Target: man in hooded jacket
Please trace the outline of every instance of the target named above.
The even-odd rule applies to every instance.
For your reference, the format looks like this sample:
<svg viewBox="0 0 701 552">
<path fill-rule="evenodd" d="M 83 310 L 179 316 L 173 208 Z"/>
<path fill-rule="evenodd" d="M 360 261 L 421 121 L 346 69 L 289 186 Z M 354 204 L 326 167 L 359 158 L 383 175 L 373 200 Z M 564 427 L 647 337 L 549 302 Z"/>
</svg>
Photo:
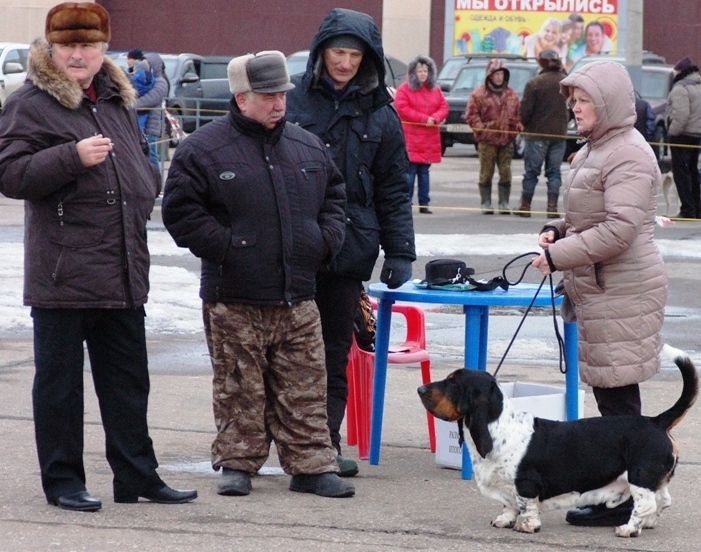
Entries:
<svg viewBox="0 0 701 552">
<path fill-rule="evenodd" d="M 406 193 L 407 156 L 400 121 L 391 104 L 391 97 L 385 85 L 384 54 L 379 30 L 372 18 L 366 14 L 347 9 L 335 8 L 328 13 L 312 41 L 306 72 L 291 79 L 295 86 L 287 95 L 287 119 L 321 138 L 346 181 L 346 236 L 341 250 L 317 275 L 316 299 L 321 315 L 328 379 L 328 420 L 332 442 L 338 453 L 340 475 L 355 475 L 358 470 L 356 463 L 341 456 L 340 431 L 346 408 L 348 389 L 346 375 L 347 356 L 352 343 L 353 319 L 364 281 L 369 280 L 381 247 L 385 257 L 380 279 L 390 288 L 397 288 L 412 277 L 411 263 L 416 259 L 411 205 Z"/>
<path fill-rule="evenodd" d="M 492 206 L 492 180 L 496 166 L 499 173 L 498 192 L 498 214 L 510 215 L 509 202 L 512 176 L 511 163 L 514 153 L 514 142 L 518 133 L 523 129 L 519 117 L 519 99 L 517 93 L 509 85 L 510 72 L 500 59 L 494 58 L 489 61 L 486 71 L 485 83 L 474 90 L 466 107 L 466 121 L 472 127 L 478 148 L 480 166 L 478 183 L 480 194 L 481 210 L 483 214 L 490 215 L 494 213 Z"/>
</svg>

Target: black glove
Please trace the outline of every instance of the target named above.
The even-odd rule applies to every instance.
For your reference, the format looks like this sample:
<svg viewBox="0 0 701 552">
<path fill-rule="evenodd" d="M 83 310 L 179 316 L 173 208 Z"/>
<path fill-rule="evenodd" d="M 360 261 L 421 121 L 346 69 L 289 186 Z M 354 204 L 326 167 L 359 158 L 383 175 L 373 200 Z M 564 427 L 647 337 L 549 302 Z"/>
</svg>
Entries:
<svg viewBox="0 0 701 552">
<path fill-rule="evenodd" d="M 385 259 L 380 276 L 381 282 L 386 284 L 389 289 L 395 289 L 399 287 L 411 278 L 412 274 L 412 261 L 407 258 L 401 257 L 390 257 Z"/>
</svg>

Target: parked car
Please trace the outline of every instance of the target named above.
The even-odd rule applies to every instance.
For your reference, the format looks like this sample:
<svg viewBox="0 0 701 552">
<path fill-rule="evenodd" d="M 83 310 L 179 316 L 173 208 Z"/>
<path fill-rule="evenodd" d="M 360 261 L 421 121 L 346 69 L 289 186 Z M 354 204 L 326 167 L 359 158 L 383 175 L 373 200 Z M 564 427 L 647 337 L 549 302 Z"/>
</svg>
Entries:
<svg viewBox="0 0 701 552">
<path fill-rule="evenodd" d="M 442 151 L 458 143 L 467 144 L 475 144 L 473 131 L 465 119 L 465 112 L 469 98 L 474 89 L 485 82 L 488 59 L 495 56 L 478 60 L 474 59 L 460 69 L 450 89 L 445 95 L 449 108 L 449 113 L 445 123 L 441 128 Z M 539 67 L 537 63 L 523 58 L 508 60 L 506 64 L 510 74 L 509 84 L 521 98 L 527 82 L 538 73 Z M 523 158 L 524 142 L 520 135 L 516 138 L 514 154 L 516 158 Z"/>
<path fill-rule="evenodd" d="M 0 110 L 5 102 L 8 96 L 17 89 L 22 86 L 26 78 L 27 72 L 27 60 L 29 48 L 28 44 L 4 42 L 0 42 Z"/>
<path fill-rule="evenodd" d="M 228 87 L 227 70 L 228 63 L 235 56 L 203 56 L 192 53 L 182 53 L 180 54 L 159 54 L 163 60 L 166 74 L 170 82 L 170 89 L 166 104 L 170 112 L 180 120 L 180 125 L 185 132 L 191 132 L 217 117 L 226 113 L 231 95 Z M 116 62 L 126 70 L 127 66 L 126 51 L 110 54 Z"/>
<path fill-rule="evenodd" d="M 647 51 L 643 56 L 641 68 L 641 80 L 639 88 L 636 92 L 645 100 L 649 102 L 655 117 L 655 131 L 649 139 L 658 160 L 663 158 L 666 150 L 667 132 L 667 125 L 665 113 L 666 109 L 666 100 L 672 85 L 673 71 L 673 66 L 666 64 L 664 58 Z M 621 56 L 601 55 L 592 55 L 580 59 L 573 67 L 571 72 L 576 71 L 587 64 L 596 61 L 604 60 L 615 61 L 625 65 L 625 58 Z M 565 155 L 565 159 L 578 148 L 575 139 L 567 141 L 568 146 Z M 577 134 L 576 125 L 572 119 L 568 126 L 568 136 L 574 138 Z"/>
<path fill-rule="evenodd" d="M 406 79 L 407 64 L 392 56 L 385 55 L 385 69 L 386 73 L 385 82 L 388 87 L 395 89 Z M 303 73 L 306 69 L 309 53 L 308 49 L 294 53 L 287 56 L 287 61 L 288 71 L 290 75 Z"/>
<path fill-rule="evenodd" d="M 445 60 L 437 75 L 436 82 L 444 92 L 449 91 L 459 72 L 466 65 L 474 61 L 484 61 L 496 57 L 504 60 L 508 63 L 512 60 L 527 61 L 528 58 L 515 54 L 476 53 L 472 54 L 468 54 L 453 56 Z"/>
</svg>

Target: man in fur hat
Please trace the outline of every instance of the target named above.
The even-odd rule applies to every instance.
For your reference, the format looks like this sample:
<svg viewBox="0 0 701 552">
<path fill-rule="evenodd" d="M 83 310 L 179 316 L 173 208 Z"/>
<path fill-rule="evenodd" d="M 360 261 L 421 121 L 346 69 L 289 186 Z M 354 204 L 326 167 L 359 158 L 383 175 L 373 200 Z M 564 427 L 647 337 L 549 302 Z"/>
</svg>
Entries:
<svg viewBox="0 0 701 552">
<path fill-rule="evenodd" d="M 97 511 L 103 504 L 87 492 L 83 458 L 83 346 L 86 342 L 106 440 L 106 456 L 113 473 L 114 502 L 135 503 L 141 498 L 164 504 L 186 503 L 197 497 L 197 491 L 176 491 L 165 484 L 156 472 L 157 462 L 147 424 L 149 383 L 144 322 L 148 288 L 149 254 L 146 241 L 146 224 L 160 189 L 160 179 L 148 160 L 147 151 L 132 106 L 137 95 L 123 71 L 104 55 L 110 35 L 109 14 L 98 4 L 69 2 L 55 6 L 47 14 L 45 38 L 36 40 L 30 48 L 28 82 L 9 98 L 0 117 L 0 190 L 5 196 L 25 201 L 25 271 L 24 304 L 31 307 L 34 329 L 35 373 L 33 396 L 35 434 L 44 493 L 49 503 L 71 511 Z"/>
<path fill-rule="evenodd" d="M 698 67 L 689 57 L 685 57 L 674 66 L 673 75 L 673 86 L 668 95 L 666 112 L 673 174 L 680 202 L 680 211 L 676 218 L 693 219 L 701 219 L 701 187 L 698 167 L 699 149 L 701 142 L 701 77 Z"/>
</svg>

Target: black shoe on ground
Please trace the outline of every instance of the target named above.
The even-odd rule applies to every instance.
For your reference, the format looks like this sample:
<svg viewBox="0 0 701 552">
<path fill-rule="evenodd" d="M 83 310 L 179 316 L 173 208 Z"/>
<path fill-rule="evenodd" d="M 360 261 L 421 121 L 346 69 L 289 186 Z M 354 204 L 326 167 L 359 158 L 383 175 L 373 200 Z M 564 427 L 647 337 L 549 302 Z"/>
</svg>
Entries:
<svg viewBox="0 0 701 552">
<path fill-rule="evenodd" d="M 352 484 L 343 480 L 335 473 L 324 473 L 320 474 L 300 474 L 292 476 L 289 489 L 295 492 L 313 493 L 319 496 L 337 498 L 352 497 L 355 493 L 355 489 Z"/>
<path fill-rule="evenodd" d="M 48 500 L 49 504 L 55 505 L 62 509 L 74 511 L 88 512 L 92 512 L 100 510 L 102 506 L 101 501 L 92 497 L 86 490 L 58 497 L 54 499 Z"/>
<path fill-rule="evenodd" d="M 628 523 L 633 510 L 633 499 L 632 498 L 614 508 L 609 508 L 604 504 L 571 509 L 566 513 L 566 520 L 569 524 L 577 526 L 598 527 L 616 527 Z"/>
<path fill-rule="evenodd" d="M 155 503 L 164 504 L 183 504 L 191 501 L 197 498 L 198 494 L 196 490 L 179 490 L 173 489 L 166 485 L 161 488 L 143 493 L 137 496 L 129 497 L 120 496 L 115 498 L 115 503 L 136 503 L 140 497 Z"/>
<path fill-rule="evenodd" d="M 244 471 L 227 468 L 222 468 L 222 474 L 217 485 L 217 494 L 225 496 L 245 496 L 250 494 L 252 487 L 250 474 Z"/>
<path fill-rule="evenodd" d="M 426 206 L 421 206 L 419 210 L 420 213 L 423 214 L 432 214 L 433 212 Z"/>
<path fill-rule="evenodd" d="M 339 469 L 338 475 L 341 477 L 352 477 L 358 474 L 359 470 L 358 465 L 354 460 L 342 457 L 339 453 L 336 458 Z"/>
</svg>

